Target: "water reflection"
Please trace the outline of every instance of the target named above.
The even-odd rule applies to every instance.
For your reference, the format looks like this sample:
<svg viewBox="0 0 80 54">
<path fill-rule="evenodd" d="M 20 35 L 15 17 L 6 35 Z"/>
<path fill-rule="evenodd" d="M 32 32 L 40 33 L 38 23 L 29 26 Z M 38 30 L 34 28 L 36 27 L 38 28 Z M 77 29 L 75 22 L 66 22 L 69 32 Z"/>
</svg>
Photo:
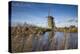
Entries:
<svg viewBox="0 0 80 54">
<path fill-rule="evenodd" d="M 66 37 L 64 32 L 55 32 L 55 35 L 51 32 L 46 32 L 46 33 L 42 35 L 36 37 L 35 35 L 35 37 L 33 36 L 32 40 L 33 38 L 32 43 L 32 51 L 39 51 L 50 50 L 54 50 L 67 49 L 76 49 L 78 44 L 78 37 L 77 33 L 66 33 Z M 53 34 L 54 36 L 52 36 Z"/>
</svg>

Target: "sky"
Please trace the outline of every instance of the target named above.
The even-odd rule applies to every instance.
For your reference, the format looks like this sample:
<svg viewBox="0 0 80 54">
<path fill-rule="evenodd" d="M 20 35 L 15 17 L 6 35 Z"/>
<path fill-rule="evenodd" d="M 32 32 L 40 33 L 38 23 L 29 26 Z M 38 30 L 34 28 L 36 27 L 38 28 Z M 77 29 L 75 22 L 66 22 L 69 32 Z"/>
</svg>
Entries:
<svg viewBox="0 0 80 54">
<path fill-rule="evenodd" d="M 55 26 L 58 27 L 66 27 L 64 26 L 69 27 L 71 25 L 79 26 L 78 25 L 78 6 L 76 5 L 72 5 L 60 4 L 56 4 L 42 3 L 36 3 L 22 2 L 12 2 L 11 9 L 12 9 L 11 12 L 11 22 L 12 24 L 19 23 L 25 23 L 25 22 L 29 24 L 35 25 L 43 27 L 48 27 L 48 18 L 47 17 L 50 9 L 50 14 L 49 15 L 54 17 L 54 20 L 53 21 L 55 22 Z"/>
</svg>

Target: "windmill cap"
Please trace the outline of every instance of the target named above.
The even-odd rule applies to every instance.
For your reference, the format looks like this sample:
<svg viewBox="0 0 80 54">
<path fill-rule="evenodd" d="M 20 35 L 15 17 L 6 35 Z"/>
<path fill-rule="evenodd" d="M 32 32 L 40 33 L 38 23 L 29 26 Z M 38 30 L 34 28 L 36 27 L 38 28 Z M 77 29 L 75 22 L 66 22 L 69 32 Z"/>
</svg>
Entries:
<svg viewBox="0 0 80 54">
<path fill-rule="evenodd" d="M 54 17 L 52 16 L 48 16 L 48 18 L 50 18 L 54 19 Z"/>
</svg>

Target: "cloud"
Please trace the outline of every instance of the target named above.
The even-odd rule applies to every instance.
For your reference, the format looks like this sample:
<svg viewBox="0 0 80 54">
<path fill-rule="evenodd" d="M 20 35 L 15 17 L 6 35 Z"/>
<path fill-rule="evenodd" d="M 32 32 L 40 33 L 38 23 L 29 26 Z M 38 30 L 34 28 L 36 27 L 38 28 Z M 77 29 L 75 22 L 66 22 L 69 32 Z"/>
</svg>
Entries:
<svg viewBox="0 0 80 54">
<path fill-rule="evenodd" d="M 67 22 L 78 22 L 78 18 L 70 18 L 65 21 Z"/>
</svg>

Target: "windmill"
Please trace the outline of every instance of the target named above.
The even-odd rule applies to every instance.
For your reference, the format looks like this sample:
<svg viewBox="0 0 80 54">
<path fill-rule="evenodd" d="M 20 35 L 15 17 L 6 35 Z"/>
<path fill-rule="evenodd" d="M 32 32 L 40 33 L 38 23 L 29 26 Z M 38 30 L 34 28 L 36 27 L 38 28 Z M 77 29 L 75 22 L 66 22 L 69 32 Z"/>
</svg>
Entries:
<svg viewBox="0 0 80 54">
<path fill-rule="evenodd" d="M 48 27 L 52 29 L 54 28 L 54 23 L 55 25 L 54 21 L 54 17 L 50 15 L 51 11 L 49 7 L 48 18 L 47 16 L 48 20 Z"/>
</svg>

